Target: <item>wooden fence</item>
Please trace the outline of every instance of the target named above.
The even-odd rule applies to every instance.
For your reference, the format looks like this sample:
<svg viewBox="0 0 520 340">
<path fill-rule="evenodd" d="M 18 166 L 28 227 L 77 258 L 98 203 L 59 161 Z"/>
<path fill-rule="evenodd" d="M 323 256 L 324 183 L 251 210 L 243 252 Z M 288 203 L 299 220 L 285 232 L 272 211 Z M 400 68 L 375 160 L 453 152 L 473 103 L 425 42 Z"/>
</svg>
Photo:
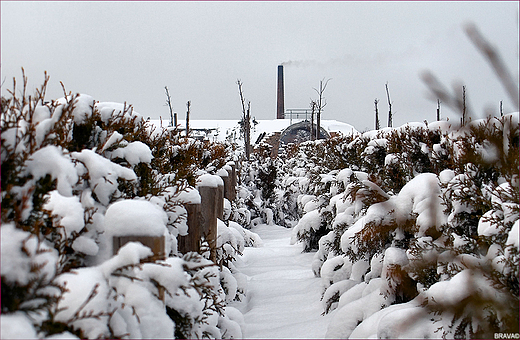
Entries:
<svg viewBox="0 0 520 340">
<path fill-rule="evenodd" d="M 184 254 L 188 252 L 201 252 L 201 243 L 206 240 L 210 249 L 210 259 L 216 262 L 217 219 L 223 219 L 224 211 L 224 198 L 233 201 L 236 196 L 236 191 L 237 177 L 235 163 L 228 163 L 217 175 L 213 175 L 216 181 L 211 181 L 210 185 L 203 183 L 197 186 L 197 189 L 201 198 L 200 204 L 186 203 L 184 204 L 187 214 L 188 235 L 178 237 L 178 248 L 179 252 Z M 143 261 L 146 262 L 152 262 L 166 258 L 165 249 L 165 240 L 164 236 L 159 237 L 149 236 L 125 236 L 113 236 L 113 254 L 117 254 L 117 251 L 128 242 L 140 242 L 151 249 L 154 255 Z"/>
<path fill-rule="evenodd" d="M 219 171 L 218 176 L 220 179 L 217 186 L 212 185 L 208 186 L 201 185 L 197 186 L 201 199 L 201 204 L 184 204 L 188 214 L 188 235 L 178 237 L 178 249 L 180 253 L 197 252 L 201 252 L 201 244 L 203 240 L 207 240 L 210 250 L 210 260 L 216 261 L 217 220 L 218 219 L 223 219 L 224 213 L 224 197 L 231 202 L 235 200 L 236 194 L 237 174 L 234 162 L 224 166 L 224 171 Z"/>
</svg>

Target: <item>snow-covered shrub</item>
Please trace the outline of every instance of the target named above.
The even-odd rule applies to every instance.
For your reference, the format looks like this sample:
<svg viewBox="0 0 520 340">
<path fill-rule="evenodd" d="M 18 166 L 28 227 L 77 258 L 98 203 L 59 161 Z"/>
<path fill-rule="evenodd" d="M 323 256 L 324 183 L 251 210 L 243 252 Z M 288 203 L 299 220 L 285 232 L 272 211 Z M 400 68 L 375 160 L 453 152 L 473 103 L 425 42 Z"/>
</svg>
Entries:
<svg viewBox="0 0 520 340">
<path fill-rule="evenodd" d="M 289 149 L 299 160 L 286 160 L 296 170 L 287 172 L 300 178 L 301 217 L 293 235 L 305 243 L 319 227 L 319 222 L 332 213 L 330 228 L 319 240 L 312 267 L 313 272 L 322 279 L 324 313 L 335 313 L 326 337 L 394 337 L 408 334 L 412 337 L 492 337 L 496 331 L 518 332 L 518 230 L 519 212 L 518 113 L 476 121 L 463 128 L 452 127 L 448 122 L 408 124 L 402 127 L 368 132 L 355 136 L 347 143 L 307 142 Z M 312 154 L 326 155 L 328 161 L 321 164 L 344 164 L 342 169 L 320 168 Z M 329 183 L 342 183 L 333 189 L 322 182 L 328 176 L 332 177 Z M 413 318 L 414 326 L 410 329 L 409 318 Z M 335 146 L 323 151 L 325 145 Z"/>
<path fill-rule="evenodd" d="M 387 153 L 384 166 L 384 180 L 381 184 L 385 191 L 389 192 L 398 193 L 403 186 L 418 174 L 427 172 L 438 173 L 443 170 L 442 165 L 435 169 L 432 160 L 432 151 L 435 145 L 440 143 L 441 133 L 440 129 L 429 128 L 422 126 L 405 125 L 404 127 L 389 131 L 385 136 Z"/>
<path fill-rule="evenodd" d="M 269 154 L 261 149 L 253 153 L 249 161 L 242 160 L 240 163 L 241 169 L 236 201 L 232 203 L 232 213 L 230 219 L 242 225 L 247 228 L 262 223 L 271 225 L 275 223 L 282 226 L 291 226 L 290 221 L 286 219 L 286 206 L 283 200 L 284 191 L 281 188 L 279 175 L 280 171 L 280 160 L 270 158 Z"/>
<path fill-rule="evenodd" d="M 39 240 L 35 235 L 17 228 L 13 223 L 2 224 L 1 233 L 2 299 L 2 314 L 15 313 L 21 311 L 28 313 L 47 309 L 56 304 L 60 294 L 65 291 L 65 287 L 54 282 L 58 260 L 58 252 Z"/>
<path fill-rule="evenodd" d="M 242 225 L 246 228 L 250 229 L 254 220 L 261 218 L 262 209 L 261 192 L 257 185 L 255 179 L 258 173 L 258 166 L 257 162 L 241 160 L 238 176 L 239 176 L 237 187 L 237 196 L 235 202 L 232 202 L 232 207 L 233 211 L 230 218 L 234 221 Z"/>
<path fill-rule="evenodd" d="M 22 95 L 18 98 L 16 87 L 9 98 L 2 98 L 1 117 L 2 217 L 2 334 L 18 334 L 23 337 L 118 338 L 192 338 L 233 336 L 241 337 L 241 318 L 230 308 L 232 316 L 226 316 L 226 295 L 221 284 L 219 267 L 197 254 L 178 254 L 176 237 L 187 233 L 185 203 L 201 199 L 193 186 L 201 170 L 217 170 L 229 161 L 229 147 L 181 138 L 175 128 L 157 131 L 128 105 L 113 103 L 99 103 L 89 96 L 66 94 L 65 98 L 47 102 L 44 98 L 48 77 L 34 96 L 27 96 L 25 76 Z M 150 262 L 151 250 L 138 243 L 127 244 L 113 257 L 111 236 L 146 235 L 150 234 L 166 238 L 166 260 L 159 262 Z M 256 237 L 245 232 L 240 235 L 243 245 L 246 234 L 250 245 Z M 28 324 L 32 326 L 25 330 L 17 329 Z M 16 322 L 8 328 L 3 326 L 9 322 Z"/>
<path fill-rule="evenodd" d="M 336 210 L 335 203 L 331 201 L 338 193 L 344 190 L 344 183 L 336 179 L 339 170 L 326 168 L 315 156 L 311 151 L 314 145 L 317 149 L 317 154 L 328 154 L 325 149 L 329 142 L 324 140 L 316 143 L 308 142 L 301 144 L 296 157 L 288 161 L 285 167 L 288 173 L 284 182 L 285 188 L 290 194 L 283 197 L 296 198 L 296 206 L 293 202 L 291 215 L 300 218 L 293 232 L 293 241 L 299 241 L 304 243 L 304 251 L 310 251 L 318 249 L 318 243 L 321 237 L 327 234 L 332 228 L 332 223 Z M 328 157 L 333 167 L 338 163 L 332 161 L 333 157 Z M 339 144 L 333 143 L 334 149 Z M 293 148 L 291 152 L 297 151 Z"/>
<path fill-rule="evenodd" d="M 293 230 L 293 236 L 291 242 L 295 243 L 296 241 L 304 243 L 304 251 L 310 251 L 316 248 L 319 237 L 323 236 L 323 232 L 322 224 L 322 220 L 317 210 L 312 210 L 304 215 L 300 220 Z"/>
<path fill-rule="evenodd" d="M 216 263 L 220 269 L 220 277 L 221 285 L 226 297 L 226 302 L 236 301 L 240 301 L 246 296 L 247 280 L 244 275 L 236 268 L 235 264 L 239 257 L 243 253 L 245 246 L 254 247 L 262 246 L 262 241 L 258 235 L 244 228 L 237 223 L 232 221 L 225 222 L 218 220 L 217 228 Z"/>
</svg>

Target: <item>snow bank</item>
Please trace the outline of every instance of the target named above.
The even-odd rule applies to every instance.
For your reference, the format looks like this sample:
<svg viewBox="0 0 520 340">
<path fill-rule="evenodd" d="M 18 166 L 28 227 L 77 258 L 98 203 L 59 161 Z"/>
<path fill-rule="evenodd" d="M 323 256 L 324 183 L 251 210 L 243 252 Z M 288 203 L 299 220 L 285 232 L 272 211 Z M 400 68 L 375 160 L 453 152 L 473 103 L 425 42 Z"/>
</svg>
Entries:
<svg viewBox="0 0 520 340">
<path fill-rule="evenodd" d="M 363 289 L 362 297 L 355 300 L 345 305 L 336 311 L 330 323 L 325 336 L 326 338 L 341 339 L 349 338 L 356 327 L 363 321 L 380 310 L 382 306 L 386 306 L 388 303 L 384 296 L 380 293 L 379 288 L 382 283 L 382 279 L 374 279 L 367 285 Z"/>
<path fill-rule="evenodd" d="M 357 339 L 379 338 L 392 339 L 410 339 L 433 338 L 442 338 L 442 332 L 438 332 L 438 325 L 431 321 L 432 316 L 421 306 L 419 300 L 414 300 L 407 303 L 393 305 L 373 314 L 358 325 L 350 335 L 350 338 Z"/>
</svg>

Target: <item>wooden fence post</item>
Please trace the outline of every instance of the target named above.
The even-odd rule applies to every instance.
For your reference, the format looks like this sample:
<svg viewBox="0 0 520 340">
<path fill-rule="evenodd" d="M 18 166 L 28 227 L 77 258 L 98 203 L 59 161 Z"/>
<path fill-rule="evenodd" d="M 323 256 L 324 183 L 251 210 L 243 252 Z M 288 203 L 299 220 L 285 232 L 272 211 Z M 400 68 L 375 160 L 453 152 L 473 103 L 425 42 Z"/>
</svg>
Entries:
<svg viewBox="0 0 520 340">
<path fill-rule="evenodd" d="M 223 211 L 223 181 L 220 176 L 206 174 L 199 177 L 199 182 L 197 188 L 201 197 L 202 231 L 202 236 L 204 236 L 208 243 L 210 248 L 210 260 L 216 262 L 216 251 L 217 229 L 217 219 L 222 217 Z"/>
<path fill-rule="evenodd" d="M 224 186 L 223 187 L 223 198 L 225 198 L 229 200 L 230 192 L 234 190 L 231 186 L 232 186 L 231 181 L 230 171 L 225 167 L 221 169 L 220 169 L 217 174 L 218 175 L 222 178 Z M 223 210 L 223 205 L 222 208 Z"/>
<path fill-rule="evenodd" d="M 236 196 L 236 187 L 237 183 L 235 166 L 234 162 L 230 162 L 224 166 L 217 174 L 221 177 L 224 183 L 224 198 L 228 199 L 231 203 L 235 200 Z"/>
<path fill-rule="evenodd" d="M 149 247 L 152 251 L 153 255 L 143 260 L 143 262 L 154 262 L 157 260 L 162 260 L 166 259 L 165 248 L 165 236 L 138 236 L 126 235 L 124 236 L 113 236 L 113 255 L 116 255 L 120 248 L 121 248 L 126 244 L 130 242 L 139 242 L 145 246 Z"/>
<path fill-rule="evenodd" d="M 216 206 L 218 188 L 216 185 L 215 187 L 209 186 L 199 186 L 198 189 L 200 193 L 201 197 L 201 205 L 202 223 L 200 227 L 201 235 L 205 238 L 209 245 L 210 249 L 210 259 L 215 262 L 216 256 L 216 250 L 217 224 L 217 204 Z"/>
<path fill-rule="evenodd" d="M 130 242 L 139 242 L 145 246 L 149 247 L 152 251 L 153 255 L 147 258 L 142 260 L 141 262 L 146 263 L 152 263 L 159 260 L 166 260 L 165 245 L 165 236 L 131 236 L 127 235 L 125 236 L 121 236 L 113 235 L 113 255 L 116 255 L 120 248 L 121 248 L 126 244 Z M 158 286 L 158 296 L 161 301 L 165 302 L 165 296 L 164 287 Z"/>
<path fill-rule="evenodd" d="M 222 219 L 224 211 L 224 179 L 230 176 L 219 176 L 206 174 L 199 177 L 197 187 L 200 197 L 200 204 L 184 204 L 188 214 L 187 220 L 188 228 L 188 235 L 178 237 L 178 248 L 181 253 L 186 253 L 192 251 L 201 253 L 200 243 L 203 238 L 207 241 L 210 248 L 210 260 L 216 262 L 217 219 Z M 221 175 L 228 174 L 224 170 Z"/>
<path fill-rule="evenodd" d="M 202 221 L 201 204 L 184 203 L 184 206 L 187 212 L 188 235 L 184 236 L 178 236 L 178 251 L 184 254 L 188 252 L 200 252 L 200 242 L 202 235 L 201 226 L 202 228 Z"/>
<path fill-rule="evenodd" d="M 224 201 L 225 183 L 223 180 L 217 187 L 217 193 L 215 201 L 217 213 L 216 216 L 217 218 L 222 220 L 224 215 Z"/>
<path fill-rule="evenodd" d="M 229 193 L 229 198 L 227 199 L 231 202 L 235 201 L 236 196 L 237 176 L 236 166 L 234 162 L 228 162 L 228 164 L 227 164 L 231 169 L 230 174 L 231 182 L 230 180 L 230 185 L 231 189 Z"/>
</svg>

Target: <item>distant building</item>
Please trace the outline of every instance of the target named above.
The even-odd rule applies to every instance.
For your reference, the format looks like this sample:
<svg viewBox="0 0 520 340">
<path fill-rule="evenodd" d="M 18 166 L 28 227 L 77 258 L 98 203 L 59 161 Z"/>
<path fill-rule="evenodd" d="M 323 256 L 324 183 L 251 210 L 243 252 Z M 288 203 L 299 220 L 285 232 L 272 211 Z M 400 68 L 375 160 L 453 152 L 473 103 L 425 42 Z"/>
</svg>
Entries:
<svg viewBox="0 0 520 340">
<path fill-rule="evenodd" d="M 256 120 L 256 124 L 252 124 L 251 139 L 254 149 L 263 143 L 269 144 L 272 148 L 272 156 L 276 157 L 279 151 L 291 143 L 298 143 L 310 140 L 311 123 L 307 120 L 300 120 L 293 123 L 293 119 L 274 119 L 272 120 Z M 190 120 L 190 137 L 202 140 L 208 140 L 213 142 L 222 141 L 228 141 L 238 143 L 244 143 L 241 137 L 240 128 L 240 120 Z M 338 134 L 357 134 L 358 132 L 354 127 L 349 124 L 334 120 L 321 120 L 320 139 L 326 139 Z M 161 124 L 159 120 L 150 121 L 157 126 Z M 177 123 L 181 126 L 185 126 L 185 122 L 181 120 Z M 180 127 L 180 132 L 185 130 Z"/>
</svg>

